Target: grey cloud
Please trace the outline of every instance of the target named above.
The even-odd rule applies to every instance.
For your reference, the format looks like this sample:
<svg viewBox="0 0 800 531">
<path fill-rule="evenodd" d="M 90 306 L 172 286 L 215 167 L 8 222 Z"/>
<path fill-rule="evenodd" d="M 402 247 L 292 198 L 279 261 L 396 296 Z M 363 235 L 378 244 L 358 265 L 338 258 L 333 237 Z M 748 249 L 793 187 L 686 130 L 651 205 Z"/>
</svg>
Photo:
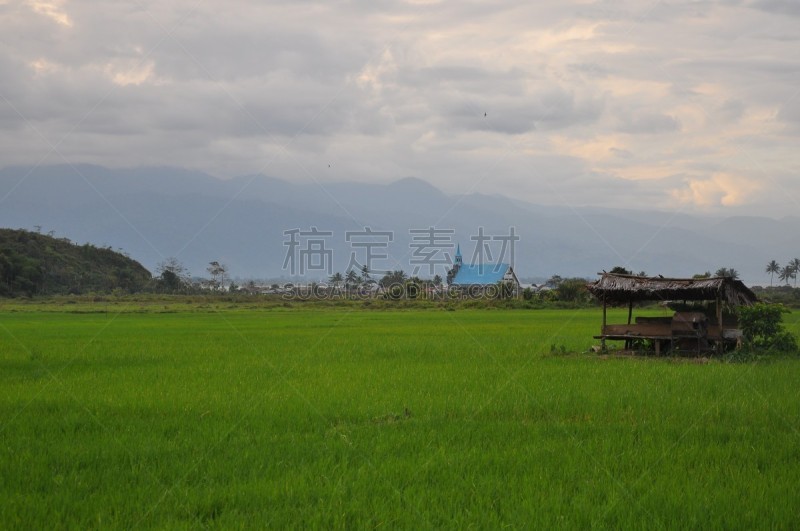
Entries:
<svg viewBox="0 0 800 531">
<path fill-rule="evenodd" d="M 569 69 L 574 72 L 583 75 L 589 76 L 595 78 L 603 78 L 608 76 L 612 71 L 607 67 L 598 63 L 588 62 L 583 63 L 574 63 L 569 65 Z"/>
<path fill-rule="evenodd" d="M 509 71 L 493 71 L 476 67 L 456 65 L 447 66 L 416 68 L 410 67 L 404 68 L 398 77 L 398 82 L 411 87 L 436 87 L 440 89 L 449 89 L 464 93 L 474 93 L 485 94 L 488 98 L 495 94 L 518 96 L 524 95 L 526 83 L 536 76 L 516 68 Z"/>
<path fill-rule="evenodd" d="M 780 108 L 778 115 L 779 118 L 784 121 L 792 124 L 797 127 L 800 127 L 800 98 L 795 97 L 784 103 Z"/>
<path fill-rule="evenodd" d="M 629 159 L 633 157 L 633 153 L 631 151 L 614 147 L 609 148 L 610 152 L 614 154 L 617 157 L 625 159 Z"/>
<path fill-rule="evenodd" d="M 539 130 L 554 130 L 576 125 L 590 123 L 596 121 L 603 111 L 603 101 L 595 98 L 580 98 L 570 91 L 554 88 L 539 94 L 532 94 L 517 98 L 501 98 L 489 96 L 485 101 L 477 102 L 473 100 L 463 101 L 452 106 L 444 112 L 446 121 L 457 129 L 488 131 L 513 135 Z"/>
<path fill-rule="evenodd" d="M 166 78 L 235 81 L 266 76 L 276 72 L 293 72 L 322 80 L 342 79 L 361 68 L 370 55 L 339 48 L 315 35 L 301 32 L 267 28 L 260 30 L 253 28 L 241 35 L 212 28 L 209 32 L 202 31 L 182 32 L 161 45 L 155 53 L 158 75 Z"/>
<path fill-rule="evenodd" d="M 757 74 L 767 75 L 781 79 L 796 80 L 800 69 L 800 57 L 787 58 L 765 57 L 752 57 L 744 57 L 706 58 L 693 60 L 681 61 L 683 67 L 702 72 L 707 76 L 709 72 L 731 72 L 741 76 L 745 73 L 749 75 Z"/>
<path fill-rule="evenodd" d="M 754 36 L 760 39 L 771 40 L 782 42 L 791 42 L 800 40 L 800 34 L 795 32 L 796 33 L 792 33 L 776 32 L 771 31 L 769 32 L 762 32 L 754 34 Z"/>
<path fill-rule="evenodd" d="M 575 173 L 568 179 L 564 179 L 556 174 L 547 181 L 546 185 L 538 187 L 540 203 L 562 205 L 575 207 L 588 205 L 639 209 L 644 208 L 649 204 L 657 204 L 663 201 L 664 189 L 664 183 L 656 181 L 638 181 L 621 179 L 611 173 L 584 170 L 583 172 Z"/>
<path fill-rule="evenodd" d="M 630 115 L 622 119 L 621 123 L 618 129 L 623 132 L 634 134 L 653 134 L 671 132 L 676 131 L 680 129 L 680 124 L 674 117 L 655 113 L 642 113 L 638 114 Z"/>
<path fill-rule="evenodd" d="M 742 116 L 746 108 L 745 104 L 739 100 L 726 100 L 719 105 L 714 111 L 715 118 L 725 123 L 738 121 Z"/>
<path fill-rule="evenodd" d="M 752 6 L 758 9 L 772 13 L 784 14 L 787 15 L 800 17 L 800 4 L 793 0 L 762 0 L 753 3 Z"/>
</svg>

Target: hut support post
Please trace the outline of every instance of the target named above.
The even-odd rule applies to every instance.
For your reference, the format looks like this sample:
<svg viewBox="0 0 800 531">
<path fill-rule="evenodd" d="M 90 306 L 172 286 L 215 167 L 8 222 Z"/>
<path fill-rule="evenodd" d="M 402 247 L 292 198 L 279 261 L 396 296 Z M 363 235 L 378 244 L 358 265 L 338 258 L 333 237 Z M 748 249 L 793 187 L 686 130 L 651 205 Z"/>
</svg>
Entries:
<svg viewBox="0 0 800 531">
<path fill-rule="evenodd" d="M 628 309 L 628 313 L 627 324 L 629 325 L 631 324 L 632 316 L 632 301 L 633 300 L 629 301 Z M 625 348 L 626 350 L 630 350 L 632 346 L 632 340 L 630 339 L 626 339 L 625 344 Z"/>
<path fill-rule="evenodd" d="M 719 294 L 717 294 L 716 299 L 716 315 L 719 332 L 720 336 L 716 346 L 717 354 L 721 354 L 723 350 L 724 337 L 723 330 L 723 321 L 722 304 L 722 300 Z"/>
<path fill-rule="evenodd" d="M 605 332 L 607 320 L 606 307 L 606 298 L 604 293 L 603 298 L 603 308 L 602 319 L 601 342 L 601 349 L 604 353 L 606 351 L 606 347 Z"/>
</svg>

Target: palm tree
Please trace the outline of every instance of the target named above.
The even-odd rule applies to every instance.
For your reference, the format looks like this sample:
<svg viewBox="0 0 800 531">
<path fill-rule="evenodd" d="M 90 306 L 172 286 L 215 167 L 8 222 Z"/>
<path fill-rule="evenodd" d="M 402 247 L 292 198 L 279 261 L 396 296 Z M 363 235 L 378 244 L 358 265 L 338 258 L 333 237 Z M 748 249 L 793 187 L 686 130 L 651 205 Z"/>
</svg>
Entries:
<svg viewBox="0 0 800 531">
<path fill-rule="evenodd" d="M 796 258 L 792 259 L 787 265 L 793 269 L 793 276 L 795 284 L 795 288 L 797 285 L 797 280 L 798 272 L 800 272 L 800 259 Z"/>
<path fill-rule="evenodd" d="M 766 273 L 770 274 L 770 285 L 772 288 L 773 281 L 773 277 L 775 273 L 780 273 L 780 266 L 775 260 L 771 260 L 766 267 Z"/>
<path fill-rule="evenodd" d="M 349 288 L 357 286 L 359 282 L 359 277 L 355 270 L 351 269 L 347 272 L 345 279 L 346 286 Z"/>
<path fill-rule="evenodd" d="M 405 285 L 406 281 L 408 278 L 407 274 L 401 270 L 397 270 L 388 272 L 383 276 L 379 282 L 380 286 L 387 287 L 394 285 Z"/>
<path fill-rule="evenodd" d="M 362 283 L 367 284 L 371 279 L 370 275 L 370 271 L 367 265 L 366 264 L 362 266 L 361 271 L 361 279 Z"/>
<path fill-rule="evenodd" d="M 336 291 L 341 283 L 344 279 L 343 275 L 339 272 L 337 272 L 330 276 L 330 281 L 333 285 L 334 289 L 334 291 Z"/>
<path fill-rule="evenodd" d="M 796 273 L 793 268 L 787 265 L 787 266 L 782 267 L 779 273 L 779 281 L 785 281 L 788 286 L 789 284 L 789 280 L 796 277 Z"/>
<path fill-rule="evenodd" d="M 739 278 L 739 273 L 733 268 L 728 268 L 722 267 L 716 271 L 714 275 L 717 277 L 725 277 L 730 278 L 735 280 Z"/>
</svg>

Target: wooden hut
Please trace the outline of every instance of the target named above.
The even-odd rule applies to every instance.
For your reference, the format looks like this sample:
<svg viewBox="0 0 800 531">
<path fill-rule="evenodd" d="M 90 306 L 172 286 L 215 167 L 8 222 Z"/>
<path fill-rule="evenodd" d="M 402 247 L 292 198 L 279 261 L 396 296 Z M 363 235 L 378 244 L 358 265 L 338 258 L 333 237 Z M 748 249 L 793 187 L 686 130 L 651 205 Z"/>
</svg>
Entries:
<svg viewBox="0 0 800 531">
<path fill-rule="evenodd" d="M 664 345 L 701 350 L 715 348 L 721 353 L 725 342 L 736 342 L 741 335 L 734 319 L 723 319 L 723 304 L 733 307 L 756 303 L 758 297 L 740 281 L 726 277 L 690 279 L 655 277 L 646 277 L 608 273 L 602 273 L 600 279 L 587 285 L 588 290 L 602 302 L 603 309 L 601 335 L 594 337 L 601 340 L 603 351 L 606 346 L 606 340 L 624 340 L 627 348 L 631 346 L 634 340 L 649 340 L 658 354 Z M 701 311 L 677 311 L 670 317 L 639 317 L 632 323 L 633 303 L 645 301 L 704 302 L 714 302 L 714 316 Z M 628 306 L 627 324 L 607 324 L 607 306 Z"/>
</svg>

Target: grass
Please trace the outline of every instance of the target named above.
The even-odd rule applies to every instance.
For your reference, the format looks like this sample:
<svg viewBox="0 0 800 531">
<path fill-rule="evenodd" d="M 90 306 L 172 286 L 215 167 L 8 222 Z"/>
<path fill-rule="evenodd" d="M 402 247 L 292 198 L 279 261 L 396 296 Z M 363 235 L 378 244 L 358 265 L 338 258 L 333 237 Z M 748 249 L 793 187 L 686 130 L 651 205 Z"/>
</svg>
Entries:
<svg viewBox="0 0 800 531">
<path fill-rule="evenodd" d="M 599 310 L 443 310 L 370 311 L 343 309 L 217 308 L 189 312 L 170 307 L 166 314 L 154 306 L 129 312 L 85 313 L 57 310 L 0 312 L 0 527 L 7 528 L 394 527 L 408 528 L 589 527 L 681 528 L 692 527 L 791 528 L 800 519 L 800 505 L 795 490 L 800 481 L 800 360 L 784 359 L 737 364 L 710 361 L 605 357 L 586 353 L 599 326 Z M 797 332 L 800 322 L 790 314 L 789 328 Z M 622 311 L 609 319 L 624 320 Z"/>
</svg>

